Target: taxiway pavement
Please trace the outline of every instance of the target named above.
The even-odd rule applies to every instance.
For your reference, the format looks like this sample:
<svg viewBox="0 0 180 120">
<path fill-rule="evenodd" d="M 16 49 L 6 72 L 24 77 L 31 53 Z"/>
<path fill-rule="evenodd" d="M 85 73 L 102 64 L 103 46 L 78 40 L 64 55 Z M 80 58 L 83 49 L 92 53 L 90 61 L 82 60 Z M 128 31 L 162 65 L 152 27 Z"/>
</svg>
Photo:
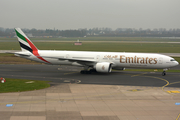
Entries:
<svg viewBox="0 0 180 120">
<path fill-rule="evenodd" d="M 51 81 L 51 87 L 46 89 L 14 93 L 0 93 L 0 120 L 53 120 L 90 120 L 94 119 L 99 120 L 166 120 L 172 120 L 179 119 L 180 113 L 180 75 L 179 73 L 169 73 L 165 76 L 161 76 L 161 73 L 147 72 L 137 72 L 115 71 L 109 74 L 96 73 L 94 74 L 80 74 L 79 72 L 82 68 L 75 67 L 43 65 L 0 65 L 0 77 L 9 78 L 15 78 L 35 80 L 44 80 Z M 12 104 L 14 106 L 7 107 L 8 104 Z M 178 67 L 175 69 L 179 69 L 179 65 Z"/>
<path fill-rule="evenodd" d="M 81 68 L 77 67 L 69 66 L 46 65 L 0 65 L 0 77 L 11 78 L 27 79 L 34 80 L 44 80 L 58 83 L 62 83 L 70 81 L 81 81 L 78 83 L 83 84 L 88 84 L 117 85 L 138 86 L 144 86 L 159 87 L 163 86 L 166 82 L 162 80 L 158 80 L 154 77 L 165 79 L 171 83 L 179 81 L 180 75 L 179 73 L 171 73 L 167 71 L 167 75 L 165 76 L 161 76 L 161 72 L 139 72 L 119 71 L 112 71 L 114 72 L 108 74 L 104 73 L 83 74 L 80 74 Z M 176 83 L 178 84 L 169 85 L 170 87 L 174 86 L 175 87 L 180 87 L 180 84 Z M 178 66 L 172 69 L 180 69 L 180 64 L 179 66 Z"/>
</svg>

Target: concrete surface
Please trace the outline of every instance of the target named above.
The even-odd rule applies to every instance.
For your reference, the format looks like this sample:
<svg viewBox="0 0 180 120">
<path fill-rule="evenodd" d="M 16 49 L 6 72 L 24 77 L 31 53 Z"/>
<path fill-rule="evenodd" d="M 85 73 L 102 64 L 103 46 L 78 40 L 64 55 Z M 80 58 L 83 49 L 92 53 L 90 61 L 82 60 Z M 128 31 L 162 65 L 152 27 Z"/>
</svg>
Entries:
<svg viewBox="0 0 180 120">
<path fill-rule="evenodd" d="M 161 76 L 161 73 L 128 72 L 114 72 L 111 74 L 103 74 L 81 75 L 79 72 L 80 68 L 73 67 L 40 65 L 0 65 L 0 76 L 13 78 L 21 78 L 47 80 L 51 81 L 51 87 L 46 89 L 25 92 L 11 93 L 0 93 L 0 120 L 93 120 L 162 120 L 178 120 L 180 113 L 180 105 L 176 105 L 175 103 L 180 103 L 180 83 L 179 79 L 180 75 L 179 73 L 168 73 L 167 76 Z M 13 107 L 7 107 L 6 104 L 13 104 Z M 82 82 L 75 82 L 72 80 L 79 80 Z M 0 85 L 4 85 L 1 82 Z"/>
<path fill-rule="evenodd" d="M 177 102 L 180 102 L 180 97 L 179 93 L 175 94 L 176 93 L 170 94 L 162 90 L 162 87 L 144 87 L 138 86 L 134 87 L 132 86 L 110 85 L 101 85 L 79 84 L 68 84 L 62 83 L 46 89 L 26 92 L 12 93 L 0 93 L 0 120 L 93 120 L 155 120 L 175 120 L 180 113 L 180 106 L 174 104 Z M 164 90 L 179 90 L 179 88 L 172 88 L 169 87 Z M 6 107 L 6 104 L 13 104 L 13 107 Z M 138 89 L 140 91 L 135 91 Z"/>
</svg>

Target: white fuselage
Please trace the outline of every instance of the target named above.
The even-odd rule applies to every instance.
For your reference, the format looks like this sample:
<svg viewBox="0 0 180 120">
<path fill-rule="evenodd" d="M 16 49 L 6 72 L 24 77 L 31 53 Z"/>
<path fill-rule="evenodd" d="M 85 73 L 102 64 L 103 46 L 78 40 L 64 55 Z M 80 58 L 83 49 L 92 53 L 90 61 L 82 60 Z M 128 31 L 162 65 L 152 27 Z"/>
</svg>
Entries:
<svg viewBox="0 0 180 120">
<path fill-rule="evenodd" d="M 178 65 L 179 63 L 176 61 L 171 57 L 164 55 L 159 54 L 143 53 L 135 53 L 115 52 L 97 52 L 77 51 L 58 51 L 42 50 L 38 50 L 38 52 L 41 57 L 49 62 L 48 64 L 59 65 L 66 65 L 85 66 L 89 66 L 93 67 L 96 63 L 101 63 L 105 62 L 112 63 L 112 68 L 116 69 L 120 68 L 145 68 L 160 69 L 164 69 L 173 67 Z M 29 52 L 17 52 L 25 55 L 29 55 L 29 57 L 24 56 L 20 56 L 22 57 L 39 62 L 47 63 L 43 61 L 36 56 Z M 86 61 L 93 61 L 91 62 L 84 62 Z M 59 58 L 64 58 L 62 59 L 57 59 Z M 77 62 L 79 61 L 78 60 L 83 60 L 81 61 Z M 74 61 L 74 60 L 76 60 L 78 61 Z"/>
</svg>

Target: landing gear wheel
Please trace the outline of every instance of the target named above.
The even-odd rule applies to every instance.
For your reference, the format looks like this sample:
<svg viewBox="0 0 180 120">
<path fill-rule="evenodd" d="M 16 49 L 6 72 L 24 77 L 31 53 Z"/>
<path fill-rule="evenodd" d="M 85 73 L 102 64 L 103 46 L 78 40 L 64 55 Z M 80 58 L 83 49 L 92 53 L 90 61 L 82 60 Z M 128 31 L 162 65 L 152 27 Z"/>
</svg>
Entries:
<svg viewBox="0 0 180 120">
<path fill-rule="evenodd" d="M 166 74 L 166 72 L 164 70 L 162 73 L 162 76 L 165 76 Z"/>
<path fill-rule="evenodd" d="M 87 74 L 91 74 L 91 71 L 87 71 Z"/>
<path fill-rule="evenodd" d="M 97 72 L 96 69 L 90 69 L 90 72 Z"/>
<path fill-rule="evenodd" d="M 82 70 L 82 71 L 79 72 L 82 74 L 86 73 Z"/>
<path fill-rule="evenodd" d="M 91 74 L 91 71 L 81 70 L 80 73 L 83 74 Z"/>
</svg>

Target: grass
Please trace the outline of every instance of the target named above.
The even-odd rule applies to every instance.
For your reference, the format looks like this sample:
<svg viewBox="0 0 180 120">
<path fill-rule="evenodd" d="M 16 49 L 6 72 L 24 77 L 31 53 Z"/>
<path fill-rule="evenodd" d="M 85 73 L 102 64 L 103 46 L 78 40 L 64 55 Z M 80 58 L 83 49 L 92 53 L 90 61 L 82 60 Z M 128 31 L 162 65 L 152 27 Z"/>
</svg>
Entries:
<svg viewBox="0 0 180 120">
<path fill-rule="evenodd" d="M 173 39 L 169 38 L 171 39 L 166 38 L 156 37 L 152 38 L 154 37 L 63 37 L 61 38 L 30 38 L 30 39 L 35 41 L 36 40 L 45 40 L 52 41 L 50 40 L 63 41 L 77 41 L 79 39 L 81 41 L 141 41 L 156 42 L 180 42 L 180 39 Z M 16 38 L 0 38 L 0 40 L 14 40 L 14 41 L 18 39 Z"/>
<path fill-rule="evenodd" d="M 154 53 L 179 53 L 180 51 L 180 44 L 166 43 L 119 43 L 111 42 L 113 43 L 101 42 L 83 42 L 83 45 L 79 46 L 77 46 L 73 45 L 73 42 L 34 42 L 35 46 L 41 50 L 64 50 L 83 51 L 96 51 L 121 52 L 135 52 Z M 18 42 L 1 42 L 0 45 L 0 49 L 3 50 L 20 50 L 20 47 Z"/>
<path fill-rule="evenodd" d="M 16 79 L 6 78 L 6 82 L 4 83 L 0 83 L 0 93 L 15 92 L 29 91 L 43 89 L 45 88 L 50 87 L 50 84 L 47 83 L 50 81 L 40 81 L 32 80 Z M 30 83 L 27 83 L 28 82 Z"/>
<path fill-rule="evenodd" d="M 180 57 L 173 57 L 175 60 L 179 62 L 180 65 Z"/>
<path fill-rule="evenodd" d="M 23 58 L 18 57 L 13 54 L 0 53 L 0 64 L 42 64 L 34 61 L 33 61 Z"/>
</svg>

